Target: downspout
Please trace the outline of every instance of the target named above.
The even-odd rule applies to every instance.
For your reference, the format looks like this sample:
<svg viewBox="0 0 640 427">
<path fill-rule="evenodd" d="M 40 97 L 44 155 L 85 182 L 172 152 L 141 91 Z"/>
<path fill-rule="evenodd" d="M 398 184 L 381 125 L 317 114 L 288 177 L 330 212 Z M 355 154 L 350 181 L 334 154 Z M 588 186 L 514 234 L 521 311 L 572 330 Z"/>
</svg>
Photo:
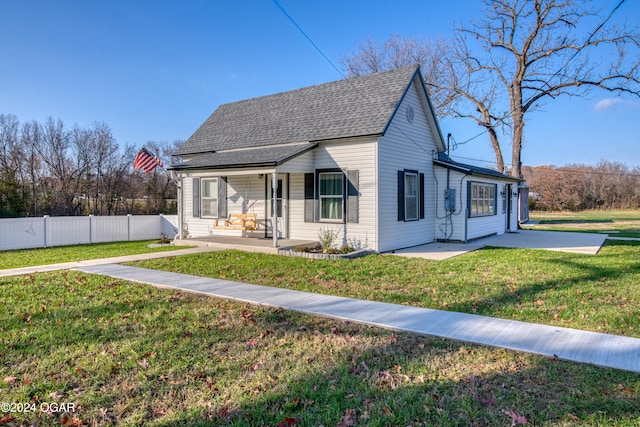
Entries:
<svg viewBox="0 0 640 427">
<path fill-rule="evenodd" d="M 447 219 L 451 220 L 451 225 L 452 229 L 450 234 L 453 235 L 453 222 L 451 218 L 452 213 L 451 212 L 448 205 L 444 205 L 445 217 L 445 233 L 444 238 L 447 243 L 449 239 L 449 231 L 447 228 L 448 222 L 447 224 Z M 446 187 L 445 194 L 450 197 L 449 193 L 450 189 L 450 169 L 446 168 L 447 175 L 446 182 Z M 447 139 L 447 159 L 450 160 L 450 141 L 452 134 L 448 132 Z M 449 203 L 448 197 L 446 202 Z"/>
<path fill-rule="evenodd" d="M 464 222 L 465 226 L 464 243 L 466 244 L 468 241 L 468 212 L 468 208 L 465 208 L 465 220 Z"/>
</svg>

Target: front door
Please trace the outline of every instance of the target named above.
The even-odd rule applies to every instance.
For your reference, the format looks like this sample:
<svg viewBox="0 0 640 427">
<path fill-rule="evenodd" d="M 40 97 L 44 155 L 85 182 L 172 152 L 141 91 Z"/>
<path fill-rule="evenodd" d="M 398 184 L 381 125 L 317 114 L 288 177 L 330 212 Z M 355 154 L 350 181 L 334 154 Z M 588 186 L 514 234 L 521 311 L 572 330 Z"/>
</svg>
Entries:
<svg viewBox="0 0 640 427">
<path fill-rule="evenodd" d="M 282 174 L 278 178 L 278 185 L 276 193 L 277 217 L 277 238 L 287 238 L 288 236 L 287 222 L 288 214 L 288 202 L 287 198 L 288 192 L 286 175 L 284 180 Z M 272 174 L 267 174 L 267 192 L 268 196 L 267 201 L 268 206 L 266 208 L 268 214 L 267 229 L 267 237 L 273 237 L 272 227 L 273 211 L 273 200 L 274 194 L 272 182 Z"/>
</svg>

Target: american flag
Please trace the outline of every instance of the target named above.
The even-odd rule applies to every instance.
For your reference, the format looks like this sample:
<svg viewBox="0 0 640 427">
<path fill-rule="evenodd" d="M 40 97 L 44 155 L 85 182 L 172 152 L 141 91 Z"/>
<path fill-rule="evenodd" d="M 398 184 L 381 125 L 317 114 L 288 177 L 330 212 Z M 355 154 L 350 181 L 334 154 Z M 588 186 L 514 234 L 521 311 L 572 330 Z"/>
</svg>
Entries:
<svg viewBox="0 0 640 427">
<path fill-rule="evenodd" d="M 149 152 L 146 148 L 142 148 L 136 156 L 134 163 L 134 169 L 141 169 L 148 173 L 152 171 L 156 166 L 165 167 L 160 159 Z"/>
</svg>

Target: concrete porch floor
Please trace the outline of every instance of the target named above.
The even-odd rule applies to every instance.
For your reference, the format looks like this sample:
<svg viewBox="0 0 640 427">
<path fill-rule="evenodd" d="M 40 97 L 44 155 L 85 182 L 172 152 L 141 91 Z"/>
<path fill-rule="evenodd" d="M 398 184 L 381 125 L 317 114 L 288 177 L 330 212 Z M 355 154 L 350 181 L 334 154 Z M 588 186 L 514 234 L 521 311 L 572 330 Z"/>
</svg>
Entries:
<svg viewBox="0 0 640 427">
<path fill-rule="evenodd" d="M 273 247 L 273 238 L 264 238 L 233 236 L 206 236 L 204 237 L 197 237 L 185 239 L 176 239 L 175 244 L 179 246 L 206 246 L 219 249 L 236 249 L 249 252 L 270 253 L 278 254 L 278 250 L 292 248 L 301 245 L 314 245 L 319 242 L 312 240 L 278 239 L 278 247 Z"/>
</svg>

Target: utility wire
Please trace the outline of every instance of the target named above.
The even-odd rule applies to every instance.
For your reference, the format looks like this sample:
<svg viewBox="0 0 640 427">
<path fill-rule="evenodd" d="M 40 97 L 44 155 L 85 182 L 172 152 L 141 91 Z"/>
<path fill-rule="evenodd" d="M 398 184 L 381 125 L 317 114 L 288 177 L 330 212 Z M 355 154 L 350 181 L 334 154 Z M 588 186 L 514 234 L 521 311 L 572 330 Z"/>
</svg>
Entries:
<svg viewBox="0 0 640 427">
<path fill-rule="evenodd" d="M 342 78 L 346 79 L 346 76 L 342 72 L 320 48 L 310 37 L 297 23 L 280 4 L 277 0 L 273 0 L 273 2 L 287 18 L 299 31 L 308 41 L 323 58 L 333 67 Z"/>
<path fill-rule="evenodd" d="M 321 55 L 354 90 L 383 118 L 387 117 L 374 103 L 355 86 L 351 80 L 347 78 L 344 74 L 310 37 L 296 22 L 286 11 L 277 0 L 272 0 L 273 2 L 287 18 Z M 407 138 L 412 143 L 427 154 L 432 155 L 432 152 L 416 142 L 410 136 L 405 133 L 403 129 L 392 122 L 390 123 Z"/>
<path fill-rule="evenodd" d="M 598 25 L 595 30 L 594 29 L 583 45 L 583 47 L 591 42 L 591 40 L 600 29 L 610 20 L 617 10 L 621 7 L 625 0 L 620 0 L 619 2 L 612 10 L 603 22 Z M 572 60 L 582 51 L 582 47 L 579 47 L 573 54 L 549 79 L 548 82 L 549 82 L 560 73 L 563 69 L 567 67 Z"/>
<path fill-rule="evenodd" d="M 486 129 L 476 135 L 462 142 L 458 142 L 456 141 L 454 136 L 452 134 L 452 137 L 454 141 L 454 148 L 460 145 L 463 145 L 468 143 L 484 134 L 488 132 L 488 130 Z"/>
</svg>

